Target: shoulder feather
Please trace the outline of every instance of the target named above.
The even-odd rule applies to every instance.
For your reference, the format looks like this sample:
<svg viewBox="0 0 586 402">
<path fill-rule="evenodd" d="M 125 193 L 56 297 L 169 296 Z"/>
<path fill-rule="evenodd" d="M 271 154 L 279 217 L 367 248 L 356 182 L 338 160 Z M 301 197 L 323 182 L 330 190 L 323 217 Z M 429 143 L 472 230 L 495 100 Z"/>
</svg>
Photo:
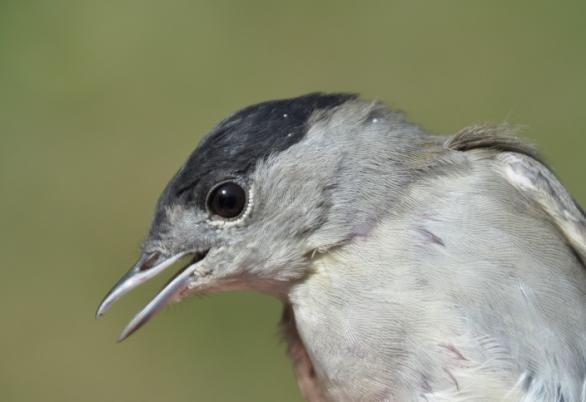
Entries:
<svg viewBox="0 0 586 402">
<path fill-rule="evenodd" d="M 467 127 L 461 130 L 456 134 L 448 139 L 446 143 L 446 148 L 457 151 L 466 151 L 476 149 L 486 149 L 498 152 L 512 152 L 528 156 L 541 162 L 541 158 L 534 147 L 527 142 L 522 140 L 514 135 L 518 133 L 518 128 L 509 124 L 500 124 L 496 125 L 484 124 Z"/>
<path fill-rule="evenodd" d="M 446 141 L 446 147 L 452 150 L 465 152 L 476 149 L 486 149 L 494 151 L 495 170 L 527 199 L 536 205 L 547 214 L 559 229 L 582 262 L 586 267 L 586 217 L 583 210 L 577 203 L 553 173 L 545 164 L 532 146 L 514 136 L 516 130 L 508 125 L 479 125 L 464 129 Z"/>
</svg>

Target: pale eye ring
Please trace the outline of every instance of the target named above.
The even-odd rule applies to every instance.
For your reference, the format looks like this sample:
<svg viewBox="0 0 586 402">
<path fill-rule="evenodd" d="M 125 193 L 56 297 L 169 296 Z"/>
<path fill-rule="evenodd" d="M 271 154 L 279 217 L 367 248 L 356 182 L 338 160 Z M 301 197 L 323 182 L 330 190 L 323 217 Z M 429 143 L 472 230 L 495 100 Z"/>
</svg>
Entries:
<svg viewBox="0 0 586 402">
<path fill-rule="evenodd" d="M 232 220 L 237 218 L 245 211 L 247 204 L 247 194 L 242 185 L 234 181 L 224 181 L 214 186 L 209 192 L 206 201 L 206 206 L 210 214 L 228 220 Z"/>
</svg>

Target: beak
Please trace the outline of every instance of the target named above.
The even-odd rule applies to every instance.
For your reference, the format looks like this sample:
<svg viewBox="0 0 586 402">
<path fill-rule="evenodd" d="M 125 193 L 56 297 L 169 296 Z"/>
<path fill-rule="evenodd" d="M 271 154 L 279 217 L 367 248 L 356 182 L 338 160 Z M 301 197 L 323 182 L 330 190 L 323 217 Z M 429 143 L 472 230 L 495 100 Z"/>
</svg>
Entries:
<svg viewBox="0 0 586 402">
<path fill-rule="evenodd" d="M 130 270 L 115 285 L 106 296 L 98 308 L 96 318 L 100 317 L 118 300 L 125 294 L 164 271 L 184 256 L 192 254 L 193 258 L 189 262 L 130 322 L 119 337 L 118 342 L 123 341 L 147 322 L 158 312 L 170 303 L 179 299 L 183 291 L 188 290 L 190 278 L 199 266 L 199 262 L 204 258 L 207 253 L 183 252 L 167 258 L 163 257 L 160 253 L 144 254 Z"/>
</svg>

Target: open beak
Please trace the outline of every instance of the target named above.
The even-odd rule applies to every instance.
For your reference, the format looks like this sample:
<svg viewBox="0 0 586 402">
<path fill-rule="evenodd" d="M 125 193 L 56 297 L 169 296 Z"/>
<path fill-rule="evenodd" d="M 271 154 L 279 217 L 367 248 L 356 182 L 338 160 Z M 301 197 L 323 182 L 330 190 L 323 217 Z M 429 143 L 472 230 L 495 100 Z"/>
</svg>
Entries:
<svg viewBox="0 0 586 402">
<path fill-rule="evenodd" d="M 123 276 L 110 291 L 99 306 L 96 314 L 96 318 L 100 317 L 118 300 L 128 292 L 161 273 L 183 257 L 187 255 L 193 255 L 186 266 L 176 274 L 158 294 L 131 320 L 118 339 L 118 343 L 123 341 L 147 322 L 159 311 L 171 303 L 180 299 L 183 292 L 187 290 L 192 276 L 205 256 L 208 252 L 183 252 L 167 258 L 158 253 L 144 254 L 137 262 L 128 273 Z"/>
</svg>

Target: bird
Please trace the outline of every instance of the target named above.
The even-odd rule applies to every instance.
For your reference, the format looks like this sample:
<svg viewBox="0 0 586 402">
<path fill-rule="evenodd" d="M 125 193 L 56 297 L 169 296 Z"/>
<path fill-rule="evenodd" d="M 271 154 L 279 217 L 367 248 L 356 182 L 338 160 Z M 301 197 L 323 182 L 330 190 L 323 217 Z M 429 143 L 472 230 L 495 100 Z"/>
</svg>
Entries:
<svg viewBox="0 0 586 402">
<path fill-rule="evenodd" d="M 364 99 L 353 93 L 315 93 L 290 98 L 268 101 L 243 108 L 220 122 L 206 135 L 162 191 L 139 259 L 111 290 L 97 309 L 100 317 L 123 295 L 183 260 L 187 261 L 170 281 L 130 322 L 118 340 L 127 338 L 162 309 L 191 295 L 236 290 L 250 290 L 272 295 L 284 304 L 280 326 L 301 392 L 306 401 L 430 401 L 586 402 L 586 218 L 583 210 L 529 142 L 519 139 L 518 128 L 509 124 L 476 124 L 449 135 L 437 135 L 410 121 L 405 114 L 381 102 Z"/>
</svg>

